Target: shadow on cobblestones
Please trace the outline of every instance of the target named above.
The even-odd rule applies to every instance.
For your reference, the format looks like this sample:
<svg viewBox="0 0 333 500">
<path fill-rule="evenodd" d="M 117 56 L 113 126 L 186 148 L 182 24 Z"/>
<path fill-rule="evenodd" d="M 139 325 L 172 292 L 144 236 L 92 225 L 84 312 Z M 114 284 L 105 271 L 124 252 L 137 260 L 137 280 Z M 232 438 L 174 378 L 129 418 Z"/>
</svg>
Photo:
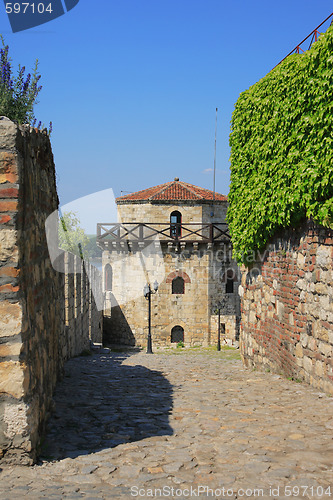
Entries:
<svg viewBox="0 0 333 500">
<path fill-rule="evenodd" d="M 48 422 L 47 431 L 40 458 L 44 460 L 62 459 L 68 457 L 72 458 L 116 446 L 122 443 L 137 441 L 151 436 L 172 435 L 173 431 L 169 424 L 169 415 L 172 409 L 172 386 L 164 376 L 158 371 L 148 369 L 140 365 L 128 366 L 121 364 L 132 353 L 110 353 L 108 354 L 95 354 L 90 357 L 81 357 L 70 360 L 66 365 L 64 378 L 57 386 L 54 398 L 55 404 L 55 411 Z"/>
</svg>

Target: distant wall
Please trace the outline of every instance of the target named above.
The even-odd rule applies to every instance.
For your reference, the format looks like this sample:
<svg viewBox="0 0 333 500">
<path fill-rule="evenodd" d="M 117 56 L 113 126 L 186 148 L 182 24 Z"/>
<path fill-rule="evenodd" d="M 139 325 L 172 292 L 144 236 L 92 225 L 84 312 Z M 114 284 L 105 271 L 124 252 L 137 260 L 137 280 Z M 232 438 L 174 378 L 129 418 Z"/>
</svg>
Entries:
<svg viewBox="0 0 333 500">
<path fill-rule="evenodd" d="M 95 299 L 96 287 L 99 287 L 101 293 L 101 274 L 99 270 L 87 262 L 83 261 L 77 256 L 67 252 L 63 252 L 62 256 L 65 272 L 64 274 L 60 273 L 64 278 L 64 286 L 62 285 L 59 291 L 59 296 L 64 295 L 64 331 L 60 338 L 60 343 L 62 347 L 61 358 L 65 360 L 78 355 L 90 348 L 90 341 L 98 343 L 102 343 L 102 311 L 98 310 Z"/>
<path fill-rule="evenodd" d="M 320 390 L 333 394 L 333 232 L 320 226 L 308 222 L 296 230 L 291 230 L 280 237 L 276 237 L 262 255 L 262 261 L 255 263 L 251 269 L 244 269 L 241 289 L 241 353 L 246 366 L 263 367 L 295 379 L 304 380 Z"/>
<path fill-rule="evenodd" d="M 75 263 L 78 273 L 65 275 L 53 269 L 49 256 L 45 233 L 45 220 L 58 206 L 53 158 L 50 142 L 47 135 L 27 126 L 19 127 L 2 116 L 0 122 L 0 459 L 7 462 L 26 464 L 32 463 L 36 457 L 38 446 L 51 405 L 54 387 L 63 370 L 64 361 L 89 347 L 89 337 L 101 337 L 97 329 L 101 329 L 101 313 L 97 313 L 89 285 L 88 274 L 96 272 L 93 268 L 83 269 L 81 260 Z M 60 258 L 69 260 L 77 257 L 63 253 Z"/>
</svg>

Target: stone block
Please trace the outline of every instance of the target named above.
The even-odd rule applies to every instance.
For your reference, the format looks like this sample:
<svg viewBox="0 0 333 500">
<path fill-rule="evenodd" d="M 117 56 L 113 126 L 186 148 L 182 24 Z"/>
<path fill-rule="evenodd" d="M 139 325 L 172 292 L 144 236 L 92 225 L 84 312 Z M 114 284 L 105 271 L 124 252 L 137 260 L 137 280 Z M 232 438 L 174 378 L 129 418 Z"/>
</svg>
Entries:
<svg viewBox="0 0 333 500">
<path fill-rule="evenodd" d="M 326 283 L 321 282 L 317 282 L 315 285 L 314 291 L 318 294 L 328 294 L 328 288 Z"/>
<path fill-rule="evenodd" d="M 22 346 L 22 342 L 12 342 L 14 343 L 6 342 L 8 343 L 4 343 L 0 344 L 0 357 L 19 356 L 21 351 Z"/>
<path fill-rule="evenodd" d="M 4 408 L 3 418 L 5 425 L 5 429 L 4 434 L 7 438 L 12 439 L 17 436 L 21 436 L 26 433 L 28 425 L 27 424 L 27 417 L 28 407 L 24 402 L 19 402 L 15 404 L 11 403 L 7 403 Z"/>
<path fill-rule="evenodd" d="M 23 398 L 24 394 L 23 384 L 24 380 L 23 366 L 19 362 L 9 361 L 4 361 L 0 363 L 0 394 L 3 393 L 8 394 L 12 396 L 17 399 Z"/>
<path fill-rule="evenodd" d="M 317 351 L 317 342 L 315 338 L 311 336 L 308 339 L 308 349 L 309 349 L 314 352 Z"/>
<path fill-rule="evenodd" d="M 318 346 L 318 350 L 326 357 L 332 357 L 333 355 L 333 346 L 324 342 L 320 341 Z"/>
<path fill-rule="evenodd" d="M 306 290 L 306 288 L 307 284 L 305 279 L 299 279 L 296 283 L 296 287 L 301 290 Z"/>
<path fill-rule="evenodd" d="M 276 304 L 276 310 L 279 320 L 283 322 L 284 318 L 284 314 L 285 308 L 284 304 L 280 301 L 278 300 Z"/>
<path fill-rule="evenodd" d="M 302 253 L 297 253 L 297 264 L 298 268 L 304 270 L 305 264 L 305 255 L 301 254 Z"/>
<path fill-rule="evenodd" d="M 295 352 L 296 357 L 301 358 L 303 358 L 303 349 L 301 344 L 299 343 L 296 345 Z"/>
<path fill-rule="evenodd" d="M 0 116 L 0 133 L 1 141 L 0 148 L 6 150 L 15 149 L 16 145 L 16 141 L 18 129 L 16 124 L 6 117 Z"/>
<path fill-rule="evenodd" d="M 308 343 L 309 336 L 305 333 L 302 333 L 300 336 L 300 342 L 303 348 L 307 347 Z"/>
<path fill-rule="evenodd" d="M 17 244 L 18 238 L 18 232 L 13 229 L 1 229 L 0 234 L 0 262 L 8 260 L 6 259 L 11 259 L 11 261 L 16 261 L 18 254 Z"/>
<path fill-rule="evenodd" d="M 332 266 L 331 248 L 328 246 L 321 245 L 317 247 L 316 258 L 316 264 L 322 268 L 327 269 Z"/>
<path fill-rule="evenodd" d="M 321 295 L 319 299 L 320 307 L 328 311 L 329 309 L 330 311 L 332 307 L 331 303 L 330 298 L 328 295 Z"/>
<path fill-rule="evenodd" d="M 305 370 L 308 374 L 312 373 L 313 368 L 313 364 L 312 359 L 307 356 L 304 356 L 303 359 L 303 366 Z"/>
<path fill-rule="evenodd" d="M 16 335 L 21 333 L 22 321 L 22 308 L 20 303 L 12 303 L 5 301 L 0 301 L 0 337 L 8 337 Z"/>
<path fill-rule="evenodd" d="M 319 360 L 318 359 L 315 363 L 315 374 L 320 377 L 323 377 L 325 373 L 325 366 L 323 362 Z"/>
</svg>

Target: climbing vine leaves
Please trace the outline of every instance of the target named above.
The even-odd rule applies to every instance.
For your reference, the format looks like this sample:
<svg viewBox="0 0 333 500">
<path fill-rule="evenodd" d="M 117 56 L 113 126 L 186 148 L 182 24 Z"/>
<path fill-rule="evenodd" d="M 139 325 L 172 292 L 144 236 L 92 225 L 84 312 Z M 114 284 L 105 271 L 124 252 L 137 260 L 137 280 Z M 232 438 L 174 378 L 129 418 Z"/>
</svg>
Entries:
<svg viewBox="0 0 333 500">
<path fill-rule="evenodd" d="M 260 250 L 275 233 L 289 226 L 295 226 L 304 218 L 312 218 L 324 226 L 333 227 L 333 25 L 308 51 L 301 55 L 295 54 L 290 56 L 257 83 L 241 94 L 236 104 L 232 119 L 230 140 L 231 150 L 231 184 L 229 196 L 228 222 L 232 236 L 235 258 L 241 263 L 248 263 L 255 252 Z"/>
</svg>

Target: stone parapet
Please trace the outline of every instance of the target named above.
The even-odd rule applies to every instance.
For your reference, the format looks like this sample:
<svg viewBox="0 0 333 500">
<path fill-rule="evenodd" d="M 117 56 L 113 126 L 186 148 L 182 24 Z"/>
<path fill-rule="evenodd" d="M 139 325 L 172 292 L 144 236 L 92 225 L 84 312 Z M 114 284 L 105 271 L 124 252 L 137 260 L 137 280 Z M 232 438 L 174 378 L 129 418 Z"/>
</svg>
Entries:
<svg viewBox="0 0 333 500">
<path fill-rule="evenodd" d="M 94 270 L 83 268 L 83 263 L 76 257 L 63 253 L 62 259 L 77 259 L 78 272 L 66 275 L 55 271 L 50 260 L 45 231 L 45 222 L 48 216 L 58 208 L 54 163 L 50 142 L 47 134 L 26 126 L 19 127 L 6 118 L 0 117 L 0 460 L 11 463 L 30 464 L 36 459 L 39 443 L 49 411 L 52 406 L 52 395 L 57 381 L 62 374 L 65 360 L 89 348 L 89 340 L 92 335 L 91 325 L 101 328 L 101 312 L 96 312 L 92 302 L 87 276 Z M 94 337 L 102 338 L 100 334 L 94 330 Z"/>
</svg>

